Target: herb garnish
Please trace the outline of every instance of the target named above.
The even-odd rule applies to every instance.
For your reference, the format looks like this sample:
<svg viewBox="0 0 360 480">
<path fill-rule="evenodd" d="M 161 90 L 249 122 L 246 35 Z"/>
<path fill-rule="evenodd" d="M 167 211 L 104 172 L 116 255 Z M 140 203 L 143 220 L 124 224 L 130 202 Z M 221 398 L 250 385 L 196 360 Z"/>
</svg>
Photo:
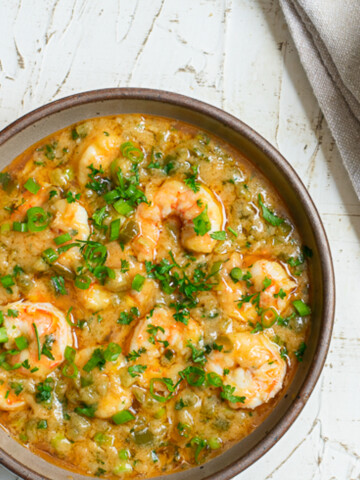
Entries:
<svg viewBox="0 0 360 480">
<path fill-rule="evenodd" d="M 258 201 L 260 208 L 261 206 L 263 218 L 269 223 L 274 226 L 278 226 L 284 222 L 284 219 L 281 218 L 277 216 L 267 207 L 265 205 L 263 202 L 261 194 L 259 194 L 258 197 Z"/>
</svg>

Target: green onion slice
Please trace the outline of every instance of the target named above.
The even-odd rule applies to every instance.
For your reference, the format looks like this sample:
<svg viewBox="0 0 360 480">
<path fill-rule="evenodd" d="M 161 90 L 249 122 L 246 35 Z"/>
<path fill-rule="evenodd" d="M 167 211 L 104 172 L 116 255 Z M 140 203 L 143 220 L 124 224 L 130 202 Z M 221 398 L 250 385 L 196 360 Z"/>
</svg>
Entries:
<svg viewBox="0 0 360 480">
<path fill-rule="evenodd" d="M 24 188 L 28 190 L 29 192 L 33 194 L 37 194 L 41 187 L 33 178 L 29 178 L 24 185 Z"/>
<path fill-rule="evenodd" d="M 118 239 L 120 231 L 120 219 L 116 219 L 110 223 L 109 236 L 109 241 L 114 241 Z"/>
<path fill-rule="evenodd" d="M 135 419 L 135 416 L 128 410 L 123 410 L 118 412 L 114 415 L 112 417 L 113 422 L 117 425 L 120 425 L 126 423 Z"/>
<path fill-rule="evenodd" d="M 132 142 L 129 141 L 124 143 L 120 146 L 120 150 L 123 156 L 128 159 L 134 162 L 140 162 L 145 157 L 140 149 L 135 147 Z"/>
<path fill-rule="evenodd" d="M 77 366 L 73 363 L 69 363 L 65 364 L 62 370 L 62 375 L 68 378 L 76 378 L 78 374 L 78 370 Z"/>
<path fill-rule="evenodd" d="M 130 215 L 133 212 L 134 208 L 127 201 L 123 199 L 118 199 L 113 205 L 114 209 L 120 214 L 126 216 Z"/>
<path fill-rule="evenodd" d="M 76 277 L 75 282 L 74 282 L 76 287 L 80 289 L 85 290 L 89 288 L 91 284 L 91 278 L 85 275 L 81 275 L 81 276 Z"/>
<path fill-rule="evenodd" d="M 205 372 L 202 368 L 191 366 L 190 366 L 185 369 L 179 372 L 179 374 L 182 379 L 186 379 L 189 385 L 194 386 L 202 386 L 205 380 Z"/>
<path fill-rule="evenodd" d="M 56 245 L 60 245 L 72 239 L 71 235 L 69 233 L 65 233 L 59 236 L 54 238 L 54 241 Z"/>
<path fill-rule="evenodd" d="M 73 363 L 75 359 L 76 354 L 76 350 L 73 348 L 69 346 L 66 346 L 64 354 L 65 359 L 70 363 Z"/>
<path fill-rule="evenodd" d="M 293 305 L 300 316 L 305 316 L 310 315 L 311 311 L 310 307 L 301 300 L 295 300 L 294 302 L 293 300 Z"/>
<path fill-rule="evenodd" d="M 276 322 L 278 320 L 279 316 L 278 314 L 274 308 L 269 308 L 265 310 L 264 310 L 261 315 L 261 324 L 263 328 L 269 328 L 273 326 Z"/>
<path fill-rule="evenodd" d="M 32 324 L 32 325 L 34 329 L 36 337 L 38 352 L 38 359 L 40 362 L 41 356 L 41 347 L 39 335 L 37 327 L 35 323 Z"/>
<path fill-rule="evenodd" d="M 49 220 L 48 215 L 43 208 L 39 207 L 33 207 L 28 210 L 27 209 L 28 229 L 31 232 L 39 232 L 45 230 L 49 224 Z"/>
<path fill-rule="evenodd" d="M 13 231 L 15 231 L 23 233 L 28 231 L 28 227 L 27 223 L 17 222 L 19 221 L 14 221 L 13 224 Z"/>
<path fill-rule="evenodd" d="M 55 251 L 55 250 L 51 248 L 47 248 L 42 254 L 43 257 L 47 263 L 51 264 L 58 260 L 59 256 Z"/>
</svg>

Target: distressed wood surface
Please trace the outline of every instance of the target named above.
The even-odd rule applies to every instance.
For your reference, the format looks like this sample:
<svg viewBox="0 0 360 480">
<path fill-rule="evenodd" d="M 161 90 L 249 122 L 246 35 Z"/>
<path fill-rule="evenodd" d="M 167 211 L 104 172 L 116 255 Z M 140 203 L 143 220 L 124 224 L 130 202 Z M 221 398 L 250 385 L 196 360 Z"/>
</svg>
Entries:
<svg viewBox="0 0 360 480">
<path fill-rule="evenodd" d="M 329 237 L 334 260 L 337 284 L 337 312 L 333 337 L 325 368 L 316 388 L 304 410 L 287 434 L 264 456 L 254 465 L 238 476 L 236 480 L 287 480 L 292 479 L 351 480 L 360 479 L 360 329 L 359 324 L 360 208 L 333 141 L 301 66 L 276 0 L 104 0 L 100 2 L 81 0 L 26 0 L 10 1 L 0 0 L 0 129 L 26 112 L 50 101 L 73 93 L 97 88 L 134 86 L 159 88 L 182 93 L 216 105 L 238 117 L 258 131 L 281 151 L 298 172 L 308 188 L 319 210 Z M 1 469 L 0 480 L 14 479 L 12 475 Z"/>
</svg>

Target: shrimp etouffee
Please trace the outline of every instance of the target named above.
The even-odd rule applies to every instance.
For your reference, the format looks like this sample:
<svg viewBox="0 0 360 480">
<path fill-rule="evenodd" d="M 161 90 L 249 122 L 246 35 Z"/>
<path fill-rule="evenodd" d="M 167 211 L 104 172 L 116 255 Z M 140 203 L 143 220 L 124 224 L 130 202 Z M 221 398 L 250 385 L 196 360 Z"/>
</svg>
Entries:
<svg viewBox="0 0 360 480">
<path fill-rule="evenodd" d="M 308 264 L 313 252 L 301 243 L 300 235 L 279 195 L 259 171 L 237 151 L 217 138 L 190 125 L 171 119 L 136 114 L 90 119 L 64 129 L 35 144 L 13 161 L 0 175 L 0 424 L 18 441 L 37 454 L 70 470 L 106 478 L 144 478 L 171 473 L 204 463 L 251 433 L 266 417 L 282 397 L 305 353 L 311 318 Z"/>
</svg>

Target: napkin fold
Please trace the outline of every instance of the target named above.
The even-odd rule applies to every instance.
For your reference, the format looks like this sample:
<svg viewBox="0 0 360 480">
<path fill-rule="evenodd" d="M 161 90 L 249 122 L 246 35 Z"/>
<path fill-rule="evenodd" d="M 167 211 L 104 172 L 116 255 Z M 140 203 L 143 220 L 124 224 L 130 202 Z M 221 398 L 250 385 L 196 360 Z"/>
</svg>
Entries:
<svg viewBox="0 0 360 480">
<path fill-rule="evenodd" d="M 355 190 L 360 200 L 360 1 L 356 0 L 279 0 L 286 20 L 301 60 L 321 109 L 326 119 L 339 150 Z"/>
</svg>

